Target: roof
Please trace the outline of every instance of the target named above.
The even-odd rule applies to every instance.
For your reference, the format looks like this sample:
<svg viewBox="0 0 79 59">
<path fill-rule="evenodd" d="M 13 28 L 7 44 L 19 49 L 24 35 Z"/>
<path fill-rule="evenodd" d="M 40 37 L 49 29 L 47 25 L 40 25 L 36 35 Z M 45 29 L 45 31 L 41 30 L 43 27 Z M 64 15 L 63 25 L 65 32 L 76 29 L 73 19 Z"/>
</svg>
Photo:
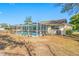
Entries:
<svg viewBox="0 0 79 59">
<path fill-rule="evenodd" d="M 49 24 L 47 25 L 54 24 L 62 24 L 67 23 L 67 20 L 65 19 L 61 19 L 59 20 L 55 20 L 43 21 L 39 23 L 44 24 Z"/>
</svg>

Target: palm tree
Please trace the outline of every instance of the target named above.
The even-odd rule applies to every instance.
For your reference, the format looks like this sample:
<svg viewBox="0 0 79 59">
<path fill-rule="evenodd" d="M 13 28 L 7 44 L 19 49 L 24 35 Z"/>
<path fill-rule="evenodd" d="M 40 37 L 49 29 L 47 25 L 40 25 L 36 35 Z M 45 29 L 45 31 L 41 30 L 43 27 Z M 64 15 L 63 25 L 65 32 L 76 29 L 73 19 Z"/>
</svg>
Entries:
<svg viewBox="0 0 79 59">
<path fill-rule="evenodd" d="M 25 25 L 30 24 L 32 24 L 32 20 L 30 15 L 29 17 L 26 17 L 26 20 L 24 22 Z"/>
</svg>

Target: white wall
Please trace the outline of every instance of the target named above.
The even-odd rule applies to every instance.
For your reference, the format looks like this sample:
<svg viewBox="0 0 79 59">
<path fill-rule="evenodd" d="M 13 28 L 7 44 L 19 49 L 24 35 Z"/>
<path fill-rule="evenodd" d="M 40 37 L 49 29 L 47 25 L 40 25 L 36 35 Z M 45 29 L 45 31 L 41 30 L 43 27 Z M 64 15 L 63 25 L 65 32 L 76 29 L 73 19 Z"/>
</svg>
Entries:
<svg viewBox="0 0 79 59">
<path fill-rule="evenodd" d="M 0 31 L 4 31 L 5 29 L 4 28 L 0 28 Z"/>
</svg>

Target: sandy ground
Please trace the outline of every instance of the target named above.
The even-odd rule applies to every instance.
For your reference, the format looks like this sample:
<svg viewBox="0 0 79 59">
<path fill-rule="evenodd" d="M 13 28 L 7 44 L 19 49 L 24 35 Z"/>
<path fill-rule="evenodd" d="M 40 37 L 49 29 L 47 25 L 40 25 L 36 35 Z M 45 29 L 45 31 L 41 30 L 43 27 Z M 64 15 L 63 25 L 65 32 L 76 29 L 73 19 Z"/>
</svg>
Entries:
<svg viewBox="0 0 79 59">
<path fill-rule="evenodd" d="M 15 36 L 11 35 L 13 36 L 9 35 L 14 38 L 16 38 L 13 40 L 18 41 L 20 41 L 26 43 L 26 44 L 21 46 L 17 45 L 14 46 L 12 45 L 7 46 L 5 49 L 1 50 L 0 51 L 0 55 L 6 55 L 13 56 L 11 55 L 18 56 L 16 55 L 26 56 L 30 56 L 28 55 L 33 56 L 79 56 L 79 42 L 77 41 L 75 41 L 69 38 L 65 38 L 62 36 L 52 35 L 54 36 L 49 36 L 35 37 L 21 37 L 20 35 L 20 37 L 13 35 Z"/>
<path fill-rule="evenodd" d="M 55 56 L 56 55 L 61 56 L 59 55 L 64 56 L 70 55 L 68 56 L 75 55 L 79 55 L 79 42 L 75 41 L 71 39 L 67 39 L 61 36 L 46 36 L 44 37 L 40 37 L 36 39 L 37 38 L 33 38 L 28 41 L 32 42 L 32 45 L 36 47 L 34 48 L 36 53 L 36 55 L 44 55 L 44 56 L 48 55 L 49 56 L 54 55 Z"/>
</svg>

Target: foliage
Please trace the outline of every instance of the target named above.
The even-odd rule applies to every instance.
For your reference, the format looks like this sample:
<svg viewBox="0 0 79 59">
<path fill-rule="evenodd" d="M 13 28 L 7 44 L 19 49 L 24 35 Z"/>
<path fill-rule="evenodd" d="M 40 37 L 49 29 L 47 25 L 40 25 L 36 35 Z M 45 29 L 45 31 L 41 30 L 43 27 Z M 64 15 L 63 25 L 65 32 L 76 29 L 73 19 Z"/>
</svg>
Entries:
<svg viewBox="0 0 79 59">
<path fill-rule="evenodd" d="M 0 24 L 2 28 L 3 26 L 4 28 L 9 26 L 7 25 L 9 24 L 3 23 Z"/>
<path fill-rule="evenodd" d="M 0 26 L 5 29 L 7 30 L 11 29 L 10 28 L 9 24 L 5 23 L 1 23 Z"/>
<path fill-rule="evenodd" d="M 70 18 L 70 24 L 74 25 L 73 26 L 73 30 L 79 30 L 79 3 L 60 3 L 58 4 L 57 5 L 57 6 L 61 6 L 62 8 L 61 13 L 63 13 L 67 12 L 69 14 L 76 14 L 74 15 Z"/>
<path fill-rule="evenodd" d="M 74 25 L 73 26 L 73 30 L 79 30 L 79 13 L 78 13 L 74 15 L 70 18 L 70 24 Z"/>
<path fill-rule="evenodd" d="M 62 8 L 61 13 L 69 12 L 68 13 L 70 14 L 79 12 L 79 3 L 58 3 L 60 4 L 56 4 L 56 6 L 61 6 Z"/>
<path fill-rule="evenodd" d="M 30 15 L 29 17 L 26 17 L 26 20 L 24 22 L 25 26 L 27 24 L 32 24 L 32 20 Z"/>
<path fill-rule="evenodd" d="M 69 35 L 73 34 L 72 33 L 72 31 L 70 30 L 66 30 L 66 34 Z"/>
</svg>

